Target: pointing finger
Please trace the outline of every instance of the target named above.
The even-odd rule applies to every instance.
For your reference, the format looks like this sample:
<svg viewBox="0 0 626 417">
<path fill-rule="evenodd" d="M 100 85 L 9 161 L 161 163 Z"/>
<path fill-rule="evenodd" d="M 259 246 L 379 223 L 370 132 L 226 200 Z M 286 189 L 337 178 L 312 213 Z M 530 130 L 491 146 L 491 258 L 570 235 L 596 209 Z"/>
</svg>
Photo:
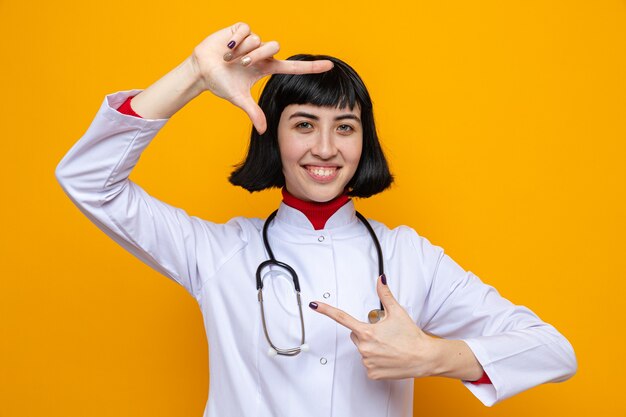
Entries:
<svg viewBox="0 0 626 417">
<path fill-rule="evenodd" d="M 323 303 L 312 302 L 308 305 L 314 310 L 329 317 L 358 335 L 360 331 L 366 324 L 359 321 L 354 318 L 350 315 L 344 311 Z"/>
<path fill-rule="evenodd" d="M 280 60 L 276 60 L 271 63 L 269 69 L 269 73 L 290 74 L 299 74 L 318 73 L 325 72 L 333 68 L 334 65 L 332 61 L 328 60 L 302 61 Z"/>
</svg>

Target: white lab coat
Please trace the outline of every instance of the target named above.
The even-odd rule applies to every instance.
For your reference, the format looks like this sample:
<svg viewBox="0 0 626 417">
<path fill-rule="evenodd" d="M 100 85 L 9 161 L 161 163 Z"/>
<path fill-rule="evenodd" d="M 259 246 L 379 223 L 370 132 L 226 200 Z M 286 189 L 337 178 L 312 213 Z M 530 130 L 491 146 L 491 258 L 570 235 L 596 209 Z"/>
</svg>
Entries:
<svg viewBox="0 0 626 417">
<path fill-rule="evenodd" d="M 298 272 L 302 289 L 306 337 L 311 350 L 294 357 L 267 356 L 268 345 L 263 333 L 255 283 L 257 265 L 268 258 L 262 242 L 262 220 L 237 217 L 225 224 L 215 224 L 189 215 L 148 195 L 128 177 L 143 151 L 167 120 L 147 120 L 124 115 L 115 110 L 129 95 L 140 92 L 136 90 L 108 95 L 89 129 L 60 162 L 56 175 L 66 193 L 98 227 L 145 263 L 184 286 L 200 305 L 209 342 L 211 386 L 205 416 L 264 416 L 412 417 L 413 380 L 369 380 L 347 329 L 306 307 L 311 300 L 322 300 L 366 322 L 368 311 L 379 306 L 375 285 L 378 273 L 375 247 L 364 226 L 356 219 L 352 201 L 346 204 L 331 217 L 323 230 L 314 230 L 302 212 L 282 204 L 269 229 L 269 240 L 277 259 L 287 262 Z M 392 230 L 373 220 L 372 224 L 382 246 L 389 288 L 419 327 L 437 336 L 465 340 L 494 384 L 465 386 L 487 406 L 539 384 L 565 380 L 575 372 L 577 364 L 571 344 L 552 326 L 545 323 L 525 307 L 513 305 L 470 272 L 466 272 L 436 246 L 406 226 Z M 301 331 L 291 282 L 278 275 L 267 279 L 264 293 L 269 330 L 274 342 L 281 347 L 297 346 Z"/>
</svg>

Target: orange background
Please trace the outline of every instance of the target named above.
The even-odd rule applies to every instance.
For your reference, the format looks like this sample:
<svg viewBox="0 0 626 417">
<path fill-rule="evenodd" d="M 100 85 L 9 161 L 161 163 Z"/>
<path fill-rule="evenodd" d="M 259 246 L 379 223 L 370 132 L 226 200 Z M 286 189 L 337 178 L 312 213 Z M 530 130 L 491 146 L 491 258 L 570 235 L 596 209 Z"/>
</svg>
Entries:
<svg viewBox="0 0 626 417">
<path fill-rule="evenodd" d="M 278 39 L 283 47 L 280 57 L 302 52 L 335 54 L 354 65 L 372 92 L 379 131 L 398 182 L 392 190 L 356 205 L 360 211 L 391 226 L 409 224 L 515 303 L 527 305 L 571 340 L 579 361 L 579 373 L 567 383 L 543 385 L 488 409 L 457 381 L 435 378 L 416 381 L 415 415 L 512 416 L 624 416 L 624 322 L 626 206 L 626 5 L 624 1 L 586 0 L 467 1 L 382 3 L 372 1 L 260 2 L 82 1 L 0 2 L 2 167 L 0 317 L 0 417 L 61 416 L 202 416 L 209 381 L 206 343 L 199 307 L 183 289 L 134 259 L 88 222 L 63 193 L 53 177 L 57 162 L 86 129 L 107 92 L 147 86 L 182 61 L 205 36 L 238 20 L 247 21 L 264 40 Z M 245 151 L 250 125 L 243 112 L 207 94 L 192 102 L 172 119 L 144 155 L 132 178 L 155 196 L 204 218 L 222 222 L 235 215 L 265 217 L 280 201 L 276 191 L 252 195 L 229 185 L 225 178 Z"/>
</svg>

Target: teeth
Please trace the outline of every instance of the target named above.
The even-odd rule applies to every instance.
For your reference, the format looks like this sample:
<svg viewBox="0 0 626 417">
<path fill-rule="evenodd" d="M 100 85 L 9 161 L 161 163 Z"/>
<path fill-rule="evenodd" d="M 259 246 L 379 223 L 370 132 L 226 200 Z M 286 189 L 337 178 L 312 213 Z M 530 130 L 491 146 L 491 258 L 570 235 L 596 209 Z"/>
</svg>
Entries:
<svg viewBox="0 0 626 417">
<path fill-rule="evenodd" d="M 314 174 L 318 176 L 323 176 L 325 177 L 330 176 L 335 172 L 335 168 L 309 168 L 310 171 Z"/>
</svg>

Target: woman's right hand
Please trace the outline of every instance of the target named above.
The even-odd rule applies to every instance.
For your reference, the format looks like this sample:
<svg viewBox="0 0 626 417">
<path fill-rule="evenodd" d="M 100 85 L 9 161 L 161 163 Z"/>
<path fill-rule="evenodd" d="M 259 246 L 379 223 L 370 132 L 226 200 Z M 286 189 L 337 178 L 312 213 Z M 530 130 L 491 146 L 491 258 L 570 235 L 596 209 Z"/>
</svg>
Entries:
<svg viewBox="0 0 626 417">
<path fill-rule="evenodd" d="M 244 23 L 237 23 L 231 26 L 214 33 L 203 40 L 199 45 L 195 47 L 191 58 L 194 69 L 197 73 L 203 88 L 241 108 L 245 111 L 259 133 L 264 133 L 266 129 L 266 119 L 261 109 L 251 95 L 250 90 L 255 83 L 265 76 L 277 73 L 292 74 L 318 73 L 330 70 L 333 66 L 332 62 L 327 60 L 311 61 L 295 61 L 277 60 L 273 57 L 279 50 L 279 45 L 276 41 L 262 42 L 258 35 L 251 32 L 250 27 Z"/>
<path fill-rule="evenodd" d="M 246 112 L 259 133 L 264 133 L 266 129 L 266 118 L 262 111 L 250 94 L 250 90 L 255 83 L 265 76 L 278 73 L 291 74 L 317 73 L 327 71 L 333 67 L 332 62 L 327 60 L 311 61 L 289 61 L 277 60 L 272 57 L 279 51 L 279 45 L 275 41 L 263 43 L 258 36 L 251 32 L 249 26 L 244 23 L 238 23 L 210 35 L 194 48 L 193 52 L 185 61 L 133 98 L 132 103 L 133 110 L 144 118 L 153 119 L 165 119 L 171 116 L 204 91 L 210 91 L 216 95 L 229 101 Z"/>
</svg>

